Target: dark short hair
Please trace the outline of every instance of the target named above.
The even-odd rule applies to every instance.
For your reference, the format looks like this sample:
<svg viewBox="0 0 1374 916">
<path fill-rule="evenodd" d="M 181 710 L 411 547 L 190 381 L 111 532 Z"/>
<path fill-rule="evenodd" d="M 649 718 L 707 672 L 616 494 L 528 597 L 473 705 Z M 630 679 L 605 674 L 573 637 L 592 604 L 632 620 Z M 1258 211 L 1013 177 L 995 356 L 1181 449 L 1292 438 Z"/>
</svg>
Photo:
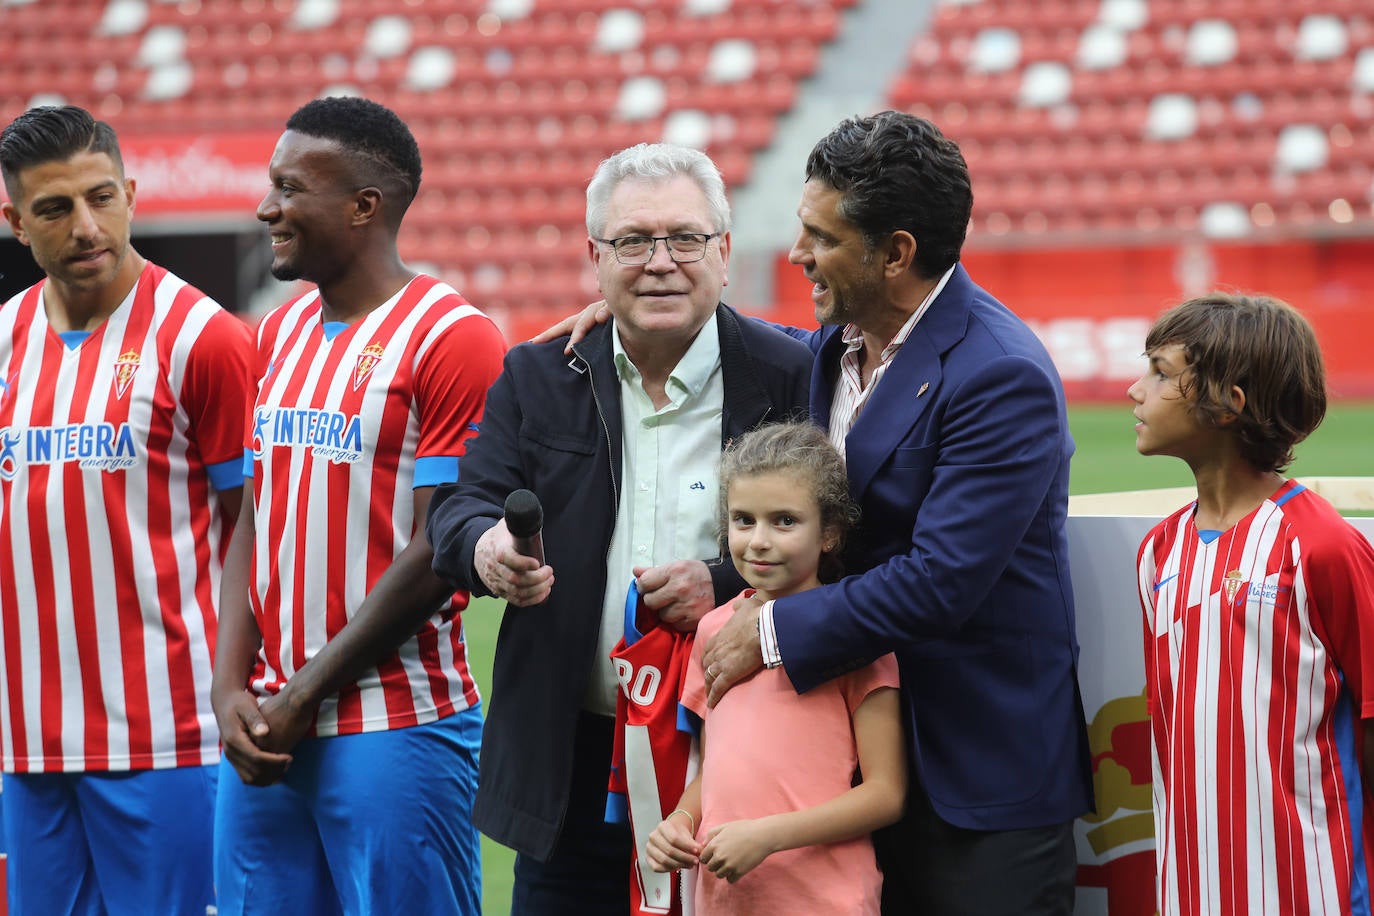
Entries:
<svg viewBox="0 0 1374 916">
<path fill-rule="evenodd" d="M 821 180 L 842 194 L 839 214 L 857 226 L 870 249 L 898 230 L 909 232 L 917 241 L 915 268 L 922 278 L 936 278 L 959 260 L 972 209 L 972 192 L 967 166 L 960 149 L 931 122 L 903 112 L 888 110 L 872 116 L 847 118 L 814 146 L 806 165 L 806 178 Z"/>
<path fill-rule="evenodd" d="M 32 108 L 15 118 L 0 134 L 0 168 L 7 191 L 12 201 L 17 200 L 19 193 L 18 177 L 23 170 L 46 163 L 65 160 L 83 152 L 104 153 L 110 157 L 122 178 L 123 163 L 115 131 L 108 123 L 94 119 L 86 110 L 75 106 L 41 106 Z"/>
<path fill-rule="evenodd" d="M 311 101 L 292 114 L 286 124 L 286 129 L 310 136 L 334 141 L 355 158 L 367 181 L 392 181 L 400 191 L 400 209 L 403 213 L 418 192 L 422 170 L 420 151 L 412 133 L 403 120 L 387 107 L 368 99 L 352 97 L 326 97 Z"/>
<path fill-rule="evenodd" d="M 1180 382 L 1181 392 L 1192 401 L 1190 408 L 1202 421 L 1214 426 L 1230 416 L 1244 459 L 1261 471 L 1282 471 L 1294 460 L 1293 447 L 1307 437 L 1324 419 L 1327 401 L 1324 364 L 1315 333 L 1309 322 L 1292 305 L 1268 296 L 1214 292 L 1173 307 L 1156 321 L 1146 338 L 1147 354 L 1172 343 L 1182 346 L 1187 367 Z M 1234 385 L 1245 393 L 1244 407 L 1236 415 L 1230 393 Z"/>
</svg>

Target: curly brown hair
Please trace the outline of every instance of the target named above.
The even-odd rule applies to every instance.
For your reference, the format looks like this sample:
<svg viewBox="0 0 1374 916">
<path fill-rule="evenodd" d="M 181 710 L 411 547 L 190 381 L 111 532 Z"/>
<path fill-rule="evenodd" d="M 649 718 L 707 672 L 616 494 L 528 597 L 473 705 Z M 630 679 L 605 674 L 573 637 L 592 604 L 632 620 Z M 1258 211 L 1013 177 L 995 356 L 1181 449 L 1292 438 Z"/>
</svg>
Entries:
<svg viewBox="0 0 1374 916">
<path fill-rule="evenodd" d="M 787 422 L 762 426 L 731 442 L 722 453 L 719 470 L 718 518 L 723 538 L 729 521 L 728 500 L 730 486 L 739 478 L 778 472 L 798 475 L 807 481 L 818 506 L 822 528 L 831 530 L 838 536 L 834 548 L 822 555 L 817 574 L 822 582 L 836 581 L 844 574 L 840 554 L 845 534 L 858 522 L 859 508 L 850 496 L 844 460 L 820 428 L 809 422 Z"/>
</svg>

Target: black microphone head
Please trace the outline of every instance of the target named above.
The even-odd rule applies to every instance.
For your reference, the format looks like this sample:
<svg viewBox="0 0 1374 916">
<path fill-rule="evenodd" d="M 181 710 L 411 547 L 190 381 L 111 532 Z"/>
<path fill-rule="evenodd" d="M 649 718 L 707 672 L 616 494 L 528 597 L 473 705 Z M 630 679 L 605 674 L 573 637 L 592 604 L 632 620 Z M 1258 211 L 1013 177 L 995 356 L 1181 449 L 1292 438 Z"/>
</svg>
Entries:
<svg viewBox="0 0 1374 916">
<path fill-rule="evenodd" d="M 514 537 L 531 537 L 541 532 L 543 520 L 542 506 L 534 493 L 527 489 L 517 489 L 509 494 L 505 502 L 504 511 L 508 529 Z"/>
</svg>

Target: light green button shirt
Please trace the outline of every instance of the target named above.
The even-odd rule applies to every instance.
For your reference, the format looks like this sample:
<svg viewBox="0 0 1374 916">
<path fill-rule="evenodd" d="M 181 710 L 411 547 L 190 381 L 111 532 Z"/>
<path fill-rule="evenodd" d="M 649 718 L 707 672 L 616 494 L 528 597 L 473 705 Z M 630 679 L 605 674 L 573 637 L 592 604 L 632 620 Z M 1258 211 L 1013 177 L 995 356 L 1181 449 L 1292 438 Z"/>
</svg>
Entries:
<svg viewBox="0 0 1374 916">
<path fill-rule="evenodd" d="M 583 705 L 588 711 L 614 716 L 617 690 L 614 666 L 608 656 L 624 633 L 624 605 L 634 566 L 654 566 L 677 559 L 705 559 L 718 556 L 717 472 L 722 432 L 724 394 L 716 317 L 713 313 L 670 375 L 665 387 L 670 403 L 657 411 L 643 388 L 641 374 L 626 354 L 617 332 L 613 337 L 613 354 L 620 385 L 622 420 L 622 481 L 616 522 L 607 558 L 607 581 L 596 662 Z"/>
</svg>

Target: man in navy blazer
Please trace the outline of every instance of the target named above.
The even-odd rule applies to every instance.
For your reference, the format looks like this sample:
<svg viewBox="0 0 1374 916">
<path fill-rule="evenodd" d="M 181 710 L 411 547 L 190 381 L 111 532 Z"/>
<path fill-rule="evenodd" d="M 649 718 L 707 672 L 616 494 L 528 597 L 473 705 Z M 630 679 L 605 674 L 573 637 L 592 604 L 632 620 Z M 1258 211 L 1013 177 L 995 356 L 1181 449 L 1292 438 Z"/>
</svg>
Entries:
<svg viewBox="0 0 1374 916">
<path fill-rule="evenodd" d="M 892 651 L 899 659 L 911 752 L 911 801 L 904 821 L 876 839 L 885 873 L 884 913 L 1072 913 L 1076 864 L 1073 821 L 1092 807 L 1091 766 L 1076 672 L 1077 648 L 1066 535 L 1071 440 L 1060 378 L 1046 351 L 1024 322 L 974 283 L 958 261 L 973 201 L 967 169 L 958 147 L 928 121 L 892 111 L 840 123 L 811 153 L 800 209 L 801 231 L 789 257 L 810 278 L 819 331 L 797 332 L 817 355 L 811 382 L 811 413 L 846 455 L 850 485 L 864 515 L 846 555 L 852 575 L 837 583 L 767 603 L 745 602 L 705 655 L 710 703 L 760 666 L 782 666 L 799 693 Z"/>
</svg>

